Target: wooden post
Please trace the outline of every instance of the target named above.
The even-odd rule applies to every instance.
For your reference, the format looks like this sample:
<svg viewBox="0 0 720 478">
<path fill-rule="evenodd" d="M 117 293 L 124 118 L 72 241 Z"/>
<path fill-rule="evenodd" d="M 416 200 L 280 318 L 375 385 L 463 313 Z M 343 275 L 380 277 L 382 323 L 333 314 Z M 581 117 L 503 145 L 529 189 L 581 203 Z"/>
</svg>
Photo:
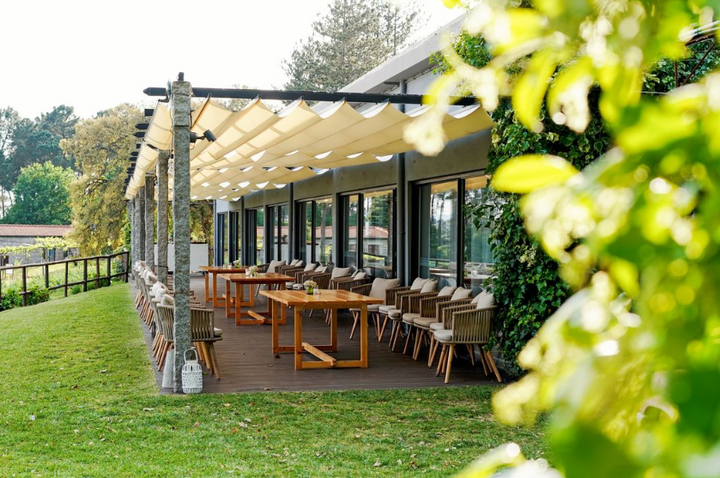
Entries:
<svg viewBox="0 0 720 478">
<path fill-rule="evenodd" d="M 181 373 L 184 362 L 184 352 L 190 345 L 190 306 L 189 302 L 190 280 L 189 274 L 190 260 L 190 148 L 191 105 L 190 101 L 192 90 L 190 83 L 184 81 L 184 74 L 179 74 L 178 81 L 172 82 L 170 100 L 173 123 L 174 179 L 173 202 L 173 215 L 175 258 L 174 283 L 174 337 L 176 350 L 174 365 L 174 392 L 182 391 Z"/>
<path fill-rule="evenodd" d="M 25 306 L 27 301 L 26 299 L 27 285 L 27 278 L 26 267 L 22 266 L 22 288 L 23 292 L 22 299 L 23 306 Z"/>
<path fill-rule="evenodd" d="M 129 280 L 130 259 L 130 254 L 127 250 L 124 253 L 124 258 L 125 266 L 124 270 L 125 272 L 124 277 L 124 281 L 126 284 Z"/>
<path fill-rule="evenodd" d="M 109 285 L 110 287 L 112 278 L 111 277 L 112 273 L 111 264 L 112 256 L 108 256 L 107 259 L 107 269 L 106 269 L 108 281 L 108 287 Z"/>
<path fill-rule="evenodd" d="M 154 205 L 155 185 L 154 186 L 155 176 L 154 172 L 145 173 L 145 209 L 144 213 L 145 227 L 145 260 L 149 269 L 155 271 L 154 237 L 155 209 Z"/>
<path fill-rule="evenodd" d="M 168 274 L 168 167 L 170 152 L 162 150 L 158 152 L 157 169 L 157 189 L 158 193 L 157 208 L 157 242 L 158 246 L 157 265 L 158 280 L 163 284 L 167 284 Z"/>
<path fill-rule="evenodd" d="M 88 279 L 87 268 L 88 270 L 87 263 L 87 258 L 83 258 L 83 292 L 87 292 L 87 285 Z"/>
<path fill-rule="evenodd" d="M 44 276 L 45 288 L 47 289 L 50 287 L 49 282 L 49 265 L 46 263 L 44 266 Z"/>
<path fill-rule="evenodd" d="M 68 291 L 69 271 L 69 263 L 67 260 L 65 263 L 65 273 L 64 275 L 65 279 L 64 296 L 67 297 L 68 295 Z"/>
<path fill-rule="evenodd" d="M 96 289 L 100 288 L 100 262 L 99 257 L 96 257 L 95 259 L 96 265 L 95 263 L 96 273 L 96 281 L 95 279 L 96 285 Z"/>
</svg>

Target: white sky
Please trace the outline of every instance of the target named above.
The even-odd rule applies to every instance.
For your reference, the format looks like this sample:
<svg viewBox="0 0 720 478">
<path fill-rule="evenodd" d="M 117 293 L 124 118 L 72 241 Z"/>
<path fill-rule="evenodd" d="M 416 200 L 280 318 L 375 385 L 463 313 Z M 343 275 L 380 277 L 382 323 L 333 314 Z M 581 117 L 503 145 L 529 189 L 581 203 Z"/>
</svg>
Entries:
<svg viewBox="0 0 720 478">
<path fill-rule="evenodd" d="M 2 48 L 0 75 L 0 107 L 13 106 L 22 116 L 33 118 L 61 104 L 73 106 L 80 117 L 87 117 L 123 102 L 153 104 L 141 91 L 147 86 L 163 86 L 181 70 L 194 86 L 227 87 L 237 84 L 260 88 L 280 88 L 285 80 L 281 60 L 288 58 L 295 43 L 309 35 L 312 21 L 323 11 L 330 0 L 123 0 L 119 1 L 55 0 L 16 0 L 3 2 L 0 20 L 0 44 Z M 459 15 L 461 11 L 445 9 L 441 0 L 413 0 L 422 3 L 430 20 L 418 36 L 422 38 Z"/>
</svg>

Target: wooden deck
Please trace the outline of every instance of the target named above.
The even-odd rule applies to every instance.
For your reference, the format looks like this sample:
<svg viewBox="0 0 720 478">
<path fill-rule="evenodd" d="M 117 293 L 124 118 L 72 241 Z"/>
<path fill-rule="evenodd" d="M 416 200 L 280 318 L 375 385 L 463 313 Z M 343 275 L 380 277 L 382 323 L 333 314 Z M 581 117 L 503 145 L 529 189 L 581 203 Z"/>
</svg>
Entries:
<svg viewBox="0 0 720 478">
<path fill-rule="evenodd" d="M 412 388 L 490 384 L 498 383 L 484 375 L 481 366 L 472 367 L 468 359 L 461 356 L 453 365 L 450 385 L 443 384 L 443 377 L 435 377 L 435 370 L 427 367 L 427 350 L 423 351 L 418 361 L 413 361 L 410 356 L 388 350 L 389 328 L 386 332 L 382 344 L 377 341 L 374 328 L 370 327 L 369 369 L 338 369 L 294 370 L 293 354 L 272 354 L 271 349 L 271 325 L 249 325 L 235 326 L 234 319 L 226 318 L 225 307 L 215 308 L 215 326 L 223 330 L 223 339 L 215 345 L 221 376 L 221 381 L 207 374 L 204 381 L 203 393 L 232 393 L 256 391 L 295 391 Z M 339 313 L 339 352 L 333 355 L 339 359 L 356 359 L 359 355 L 359 342 L 357 333 L 353 340 L 348 340 L 353 319 L 346 310 Z M 303 322 L 303 338 L 312 343 L 325 343 L 329 337 L 329 327 L 325 323 L 322 311 L 317 311 L 310 319 L 306 311 Z M 280 327 L 280 344 L 291 344 L 293 336 L 292 314 L 288 312 L 288 324 Z M 198 298 L 204 298 L 204 280 L 202 276 L 192 276 L 191 286 Z M 267 310 L 266 299 L 259 295 L 256 301 L 255 310 Z M 145 331 L 146 340 L 150 345 L 150 336 L 145 325 L 141 324 Z M 156 372 L 158 387 L 161 382 L 161 374 Z M 306 353 L 305 360 L 313 360 L 312 356 Z M 169 389 L 162 389 L 162 393 L 170 393 Z M 223 292 L 224 284 L 217 284 Z"/>
</svg>

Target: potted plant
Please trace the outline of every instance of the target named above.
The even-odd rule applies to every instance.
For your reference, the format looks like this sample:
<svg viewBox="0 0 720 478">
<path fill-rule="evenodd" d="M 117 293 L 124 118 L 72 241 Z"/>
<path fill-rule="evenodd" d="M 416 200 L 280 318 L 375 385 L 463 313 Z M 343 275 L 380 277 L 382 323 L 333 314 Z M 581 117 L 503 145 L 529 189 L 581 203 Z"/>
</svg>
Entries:
<svg viewBox="0 0 720 478">
<path fill-rule="evenodd" d="M 305 281 L 303 285 L 304 285 L 307 294 L 310 295 L 314 294 L 315 289 L 317 289 L 318 285 L 315 281 L 310 280 L 306 280 L 308 281 Z"/>
<path fill-rule="evenodd" d="M 239 269 L 242 268 L 241 260 L 239 259 L 234 261 L 233 262 L 232 264 L 235 269 Z"/>
<path fill-rule="evenodd" d="M 257 277 L 258 275 L 259 268 L 257 266 L 253 265 L 246 270 L 246 275 L 249 277 Z"/>
</svg>

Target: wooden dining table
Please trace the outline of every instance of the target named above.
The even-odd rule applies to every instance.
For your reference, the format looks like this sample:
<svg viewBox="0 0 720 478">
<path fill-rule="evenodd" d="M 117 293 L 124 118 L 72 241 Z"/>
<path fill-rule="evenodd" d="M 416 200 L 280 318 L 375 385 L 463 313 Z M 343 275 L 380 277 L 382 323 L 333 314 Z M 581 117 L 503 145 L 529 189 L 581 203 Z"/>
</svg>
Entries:
<svg viewBox="0 0 720 478">
<path fill-rule="evenodd" d="M 260 293 L 268 298 L 268 303 L 272 305 L 272 353 L 294 353 L 295 370 L 326 368 L 367 368 L 369 363 L 368 354 L 368 331 L 367 306 L 373 304 L 382 304 L 383 300 L 343 290 L 321 290 L 319 295 L 311 295 L 303 291 L 277 290 L 279 291 L 261 291 Z M 360 338 L 360 360 L 337 360 L 326 352 L 337 352 L 338 348 L 337 334 L 338 330 L 337 323 L 338 309 L 356 308 L 360 310 L 360 321 L 361 325 Z M 303 313 L 305 309 L 330 309 L 331 313 L 330 334 L 330 344 L 313 345 L 303 341 L 302 333 Z M 285 307 L 294 307 L 294 341 L 292 345 L 279 345 L 279 326 L 285 319 Z M 303 352 L 308 352 L 320 361 L 303 361 Z"/>
<path fill-rule="evenodd" d="M 287 282 L 293 282 L 294 278 L 283 274 L 275 273 L 259 273 L 254 276 L 249 276 L 244 273 L 227 272 L 219 275 L 220 279 L 225 280 L 226 282 L 225 304 L 227 317 L 229 318 L 234 315 L 236 325 L 256 325 L 269 323 L 272 312 L 271 304 L 268 300 L 268 312 L 251 310 L 242 310 L 242 307 L 250 307 L 254 306 L 254 288 L 264 284 L 269 286 L 276 285 L 282 290 L 284 290 Z M 244 286 L 249 284 L 249 301 L 244 301 Z M 232 283 L 235 287 L 235 297 L 232 296 Z M 285 311 L 283 310 L 281 316 L 285 318 Z M 248 316 L 252 318 L 243 318 L 243 316 Z"/>
<path fill-rule="evenodd" d="M 218 295 L 217 280 L 219 274 L 228 273 L 240 273 L 245 271 L 245 267 L 235 268 L 231 268 L 220 266 L 200 266 L 199 269 L 205 272 L 205 279 L 204 283 L 205 287 L 205 303 L 213 303 L 213 308 L 216 308 L 225 304 L 225 298 Z M 210 291 L 210 284 L 212 281 L 212 294 Z"/>
</svg>

